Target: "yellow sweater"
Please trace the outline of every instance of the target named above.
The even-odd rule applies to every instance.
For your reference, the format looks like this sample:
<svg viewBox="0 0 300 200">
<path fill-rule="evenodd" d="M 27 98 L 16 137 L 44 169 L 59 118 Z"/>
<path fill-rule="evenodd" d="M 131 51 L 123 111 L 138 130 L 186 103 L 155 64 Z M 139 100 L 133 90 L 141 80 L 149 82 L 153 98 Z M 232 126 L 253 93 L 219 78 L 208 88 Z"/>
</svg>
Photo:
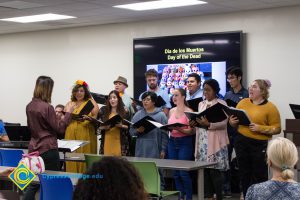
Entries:
<svg viewBox="0 0 300 200">
<path fill-rule="evenodd" d="M 251 102 L 249 98 L 245 98 L 238 103 L 237 107 L 238 109 L 242 109 L 246 111 L 252 123 L 259 125 L 259 131 L 255 132 L 251 131 L 248 126 L 239 125 L 241 126 L 238 127 L 238 132 L 247 137 L 260 140 L 266 140 L 271 139 L 272 135 L 279 134 L 281 131 L 281 126 L 280 115 L 278 110 L 274 104 L 268 101 L 266 104 L 256 105 Z"/>
</svg>

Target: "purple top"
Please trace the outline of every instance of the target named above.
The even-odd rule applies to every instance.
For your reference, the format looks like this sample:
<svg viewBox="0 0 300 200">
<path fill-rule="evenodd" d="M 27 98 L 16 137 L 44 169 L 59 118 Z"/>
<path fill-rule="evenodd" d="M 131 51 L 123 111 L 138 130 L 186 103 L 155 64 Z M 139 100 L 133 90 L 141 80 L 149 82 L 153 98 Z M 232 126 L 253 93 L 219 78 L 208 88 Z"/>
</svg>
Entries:
<svg viewBox="0 0 300 200">
<path fill-rule="evenodd" d="M 54 108 L 48 103 L 34 97 L 31 102 L 26 106 L 27 122 L 28 126 L 31 132 L 31 138 L 28 149 L 29 153 L 34 151 L 38 151 L 41 154 L 49 150 L 58 148 L 57 139 L 57 134 L 64 134 L 65 130 L 67 126 L 71 121 L 71 113 L 66 113 L 63 120 L 59 120 L 56 115 Z"/>
</svg>

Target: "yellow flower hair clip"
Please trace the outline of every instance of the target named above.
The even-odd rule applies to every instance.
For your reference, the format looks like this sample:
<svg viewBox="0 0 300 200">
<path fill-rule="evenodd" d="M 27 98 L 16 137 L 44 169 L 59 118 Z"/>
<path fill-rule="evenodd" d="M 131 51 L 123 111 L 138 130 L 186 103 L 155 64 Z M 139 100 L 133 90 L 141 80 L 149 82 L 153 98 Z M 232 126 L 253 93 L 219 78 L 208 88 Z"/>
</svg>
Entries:
<svg viewBox="0 0 300 200">
<path fill-rule="evenodd" d="M 75 84 L 77 85 L 81 85 L 87 87 L 88 87 L 88 85 L 85 81 L 81 80 L 77 80 Z"/>
</svg>

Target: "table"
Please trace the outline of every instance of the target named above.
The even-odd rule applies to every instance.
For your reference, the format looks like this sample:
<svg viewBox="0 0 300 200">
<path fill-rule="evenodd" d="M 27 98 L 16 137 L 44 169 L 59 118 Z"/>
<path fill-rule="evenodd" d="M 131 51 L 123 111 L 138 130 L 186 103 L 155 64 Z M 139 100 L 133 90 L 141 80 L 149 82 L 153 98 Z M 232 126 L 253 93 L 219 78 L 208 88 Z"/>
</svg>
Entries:
<svg viewBox="0 0 300 200">
<path fill-rule="evenodd" d="M 124 158 L 128 160 L 129 161 L 150 161 L 155 162 L 158 168 L 164 169 L 179 170 L 190 171 L 197 170 L 198 172 L 198 177 L 197 181 L 198 185 L 197 192 L 198 200 L 203 200 L 204 198 L 204 169 L 208 167 L 214 166 L 216 163 L 189 161 L 180 160 L 160 159 L 147 158 L 137 157 L 127 157 L 123 156 L 122 158 Z M 84 154 L 80 153 L 66 153 L 65 157 L 65 161 L 67 161 L 84 162 L 85 160 Z M 63 158 L 61 155 L 61 160 L 63 160 Z M 88 155 L 92 155 L 94 154 L 90 154 Z"/>
</svg>

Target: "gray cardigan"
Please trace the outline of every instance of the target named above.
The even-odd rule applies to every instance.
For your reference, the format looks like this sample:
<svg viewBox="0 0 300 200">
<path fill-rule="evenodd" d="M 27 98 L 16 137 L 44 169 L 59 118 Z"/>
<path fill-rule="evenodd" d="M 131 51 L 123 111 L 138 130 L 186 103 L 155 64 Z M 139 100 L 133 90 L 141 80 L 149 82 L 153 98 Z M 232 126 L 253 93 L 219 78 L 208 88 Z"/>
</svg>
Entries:
<svg viewBox="0 0 300 200">
<path fill-rule="evenodd" d="M 133 136 L 137 136 L 135 152 L 135 156 L 138 157 L 155 158 L 159 158 L 161 152 L 166 152 L 168 141 L 168 136 L 167 132 L 162 130 L 158 128 L 156 128 L 149 132 L 149 133 L 138 136 L 139 134 L 132 126 L 130 129 L 130 135 Z M 162 124 L 167 124 L 167 118 L 165 114 L 161 111 L 161 109 L 156 108 L 154 112 L 150 113 L 147 113 L 144 108 L 140 110 L 133 116 L 132 121 L 134 123 L 138 121 L 146 116 L 150 116 L 151 117 L 156 121 Z"/>
</svg>

